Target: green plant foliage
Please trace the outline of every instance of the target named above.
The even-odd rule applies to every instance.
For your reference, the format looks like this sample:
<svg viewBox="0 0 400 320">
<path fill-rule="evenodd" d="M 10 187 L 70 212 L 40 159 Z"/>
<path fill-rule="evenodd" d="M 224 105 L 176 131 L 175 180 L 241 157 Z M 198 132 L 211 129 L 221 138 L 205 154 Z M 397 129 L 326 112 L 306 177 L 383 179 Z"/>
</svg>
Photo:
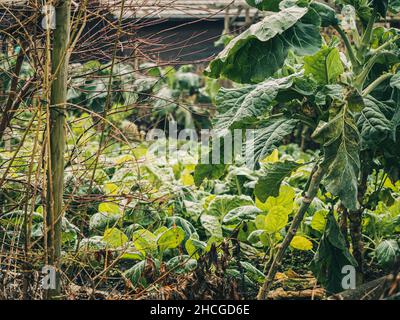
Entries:
<svg viewBox="0 0 400 320">
<path fill-rule="evenodd" d="M 109 228 L 111 229 L 107 229 L 104 231 L 103 240 L 105 242 L 111 247 L 115 248 L 124 246 L 128 241 L 128 238 L 123 232 L 116 228 Z"/>
<path fill-rule="evenodd" d="M 390 137 L 392 130 L 390 120 L 385 117 L 384 111 L 385 109 L 382 102 L 378 101 L 371 97 L 367 97 L 369 98 L 364 99 L 365 103 L 365 107 L 360 113 L 357 120 L 357 127 L 359 128 L 361 137 L 361 149 L 374 149 L 378 147 L 384 140 Z"/>
<path fill-rule="evenodd" d="M 251 198 L 247 196 L 227 195 L 218 195 L 209 203 L 207 212 L 210 215 L 222 218 L 229 212 L 235 208 L 247 205 L 252 205 L 254 204 Z"/>
<path fill-rule="evenodd" d="M 197 262 L 195 259 L 191 259 L 188 255 L 181 255 L 183 256 L 178 256 L 174 257 L 171 259 L 166 263 L 167 269 L 172 271 L 173 273 L 178 274 L 184 274 L 192 271 L 196 268 L 197 264 Z"/>
<path fill-rule="evenodd" d="M 325 228 L 326 222 L 327 211 L 326 211 L 322 209 L 315 212 L 312 218 L 311 223 L 310 225 L 312 229 L 316 230 L 322 233 L 323 232 Z"/>
<path fill-rule="evenodd" d="M 215 129 L 231 129 L 241 127 L 242 124 L 262 114 L 262 113 L 271 111 L 275 99 L 279 92 L 288 88 L 291 87 L 293 76 L 289 76 L 289 77 L 277 79 L 269 79 L 257 85 L 247 86 L 235 89 L 226 89 L 222 88 L 219 92 L 216 98 L 216 103 L 219 113 L 215 125 Z"/>
<path fill-rule="evenodd" d="M 284 207 L 280 206 L 276 206 L 271 208 L 265 218 L 264 224 L 264 228 L 268 233 L 272 233 L 279 232 L 282 228 L 286 226 L 288 222 L 288 216 L 287 212 Z"/>
<path fill-rule="evenodd" d="M 231 225 L 236 225 L 242 222 L 243 221 L 254 220 L 257 214 L 262 212 L 261 211 L 261 210 L 255 206 L 242 206 L 234 209 L 230 211 L 224 216 L 223 220 L 222 220 L 224 224 Z"/>
<path fill-rule="evenodd" d="M 311 74 L 319 83 L 326 84 L 335 83 L 339 76 L 344 72 L 344 68 L 339 55 L 339 50 L 334 47 L 328 47 L 322 49 L 312 56 L 308 56 L 304 58 L 305 65 L 304 63 L 305 74 Z"/>
<path fill-rule="evenodd" d="M 329 122 L 320 124 L 313 134 L 313 138 L 322 143 L 324 148 L 325 157 L 324 164 L 327 168 L 327 173 L 325 178 L 327 190 L 333 194 L 339 197 L 345 206 L 353 210 L 358 207 L 357 196 L 357 184 L 360 165 L 359 154 L 359 133 L 353 118 L 345 106 L 342 106 L 337 115 L 331 118 Z"/>
<path fill-rule="evenodd" d="M 306 280 L 302 277 L 314 249 L 318 248 L 310 267 L 318 281 L 329 293 L 340 291 L 343 265 L 357 265 L 353 257 L 363 257 L 367 275 L 392 271 L 399 258 L 400 214 L 400 58 L 399 29 L 378 23 L 389 13 L 399 11 L 399 0 L 339 0 L 334 5 L 308 0 L 246 0 L 249 5 L 263 11 L 254 16 L 257 21 L 238 35 L 225 33 L 216 44 L 225 47 L 201 76 L 198 65 L 159 66 L 152 62 L 142 63 L 138 70 L 129 59 L 73 64 L 69 67 L 65 134 L 63 213 L 61 239 L 62 245 L 60 267 L 67 277 L 85 287 L 103 287 L 134 293 L 136 298 L 158 298 L 160 293 L 181 298 L 203 294 L 202 298 L 225 298 L 226 293 L 242 299 L 253 298 L 269 273 L 275 293 L 299 289 Z M 16 275 L 26 274 L 26 266 L 38 268 L 46 246 L 47 190 L 42 189 L 48 179 L 42 172 L 48 167 L 48 138 L 47 96 L 41 70 L 36 70 L 38 59 L 32 59 L 36 49 L 30 48 L 22 63 L 15 97 L 10 87 L 21 47 L 0 55 L 1 123 L 7 105 L 21 105 L 19 109 L 10 111 L 12 135 L 0 141 L 0 235 L 3 253 L 8 251 Z M 173 138 L 146 139 L 154 128 L 174 133 L 171 122 L 176 122 L 177 130 L 215 128 L 210 150 L 198 141 Z M 235 129 L 243 129 L 241 135 L 245 141 L 228 162 L 223 150 Z M 346 219 L 356 215 L 362 219 L 346 224 Z M 282 260 L 285 248 L 290 248 L 290 257 Z M 360 253 L 357 237 L 365 243 Z M 200 161 L 205 149 L 209 161 Z M 214 163 L 213 155 L 219 155 L 221 162 Z"/>
<path fill-rule="evenodd" d="M 292 240 L 290 244 L 291 247 L 298 250 L 306 251 L 311 250 L 313 246 L 311 241 L 307 239 L 308 238 L 302 236 L 296 235 Z"/>
<path fill-rule="evenodd" d="M 305 8 L 293 6 L 273 14 L 269 15 L 261 21 L 253 25 L 244 32 L 232 40 L 228 44 L 215 60 L 211 62 L 209 67 L 206 71 L 206 75 L 214 78 L 223 76 L 240 83 L 257 83 L 274 74 L 282 65 L 290 48 L 300 55 L 306 55 L 315 53 L 321 45 L 321 37 L 319 33 L 320 19 L 316 13 Z"/>
<path fill-rule="evenodd" d="M 321 27 L 323 27 L 336 26 L 340 24 L 340 22 L 338 18 L 335 10 L 328 5 L 324 3 L 313 1 L 310 5 L 310 7 L 314 9 L 317 12 L 321 19 Z"/>
<path fill-rule="evenodd" d="M 219 218 L 215 216 L 207 214 L 203 214 L 200 218 L 201 223 L 205 230 L 209 232 L 210 236 L 212 236 L 220 239 L 223 238 L 222 231 L 221 223 Z"/>
<path fill-rule="evenodd" d="M 265 173 L 259 178 L 255 187 L 254 192 L 255 196 L 263 202 L 265 202 L 269 196 L 278 196 L 279 192 L 280 186 L 284 178 L 289 176 L 293 171 L 300 167 L 300 164 L 290 161 L 285 161 L 283 162 L 278 162 L 267 164 L 265 168 Z"/>
<path fill-rule="evenodd" d="M 160 251 L 163 251 L 167 249 L 173 249 L 179 246 L 184 239 L 185 237 L 185 233 L 182 228 L 178 227 L 172 227 L 164 232 L 159 236 L 157 240 L 157 244 L 159 248 Z"/>
<path fill-rule="evenodd" d="M 278 117 L 269 119 L 264 123 L 264 127 L 256 131 L 254 136 L 254 140 L 250 139 L 247 143 L 246 147 L 248 151 L 246 161 L 247 159 L 247 163 L 255 163 L 260 160 L 264 158 L 283 142 L 284 138 L 292 132 L 299 121 L 295 119 L 291 119 L 283 117 Z"/>
<path fill-rule="evenodd" d="M 198 186 L 199 186 L 206 178 L 210 180 L 218 179 L 219 178 L 224 174 L 225 170 L 225 165 L 223 164 L 218 164 L 214 165 L 210 164 L 198 164 L 195 169 L 194 176 L 194 181 L 197 187 Z"/>
<path fill-rule="evenodd" d="M 255 7 L 261 10 L 272 11 L 279 11 L 279 5 L 281 1 L 282 0 L 246 0 L 247 4 L 253 7 Z"/>
<path fill-rule="evenodd" d="M 327 222 L 325 230 L 320 242 L 317 252 L 310 266 L 312 271 L 318 280 L 326 287 L 329 292 L 336 293 L 343 290 L 341 283 L 343 275 L 342 270 L 343 266 L 348 265 L 356 266 L 357 263 L 346 246 L 345 241 L 333 214 L 330 213 L 327 218 Z"/>
<path fill-rule="evenodd" d="M 400 249 L 398 244 L 397 241 L 393 240 L 383 240 L 375 249 L 375 255 L 377 259 L 379 264 L 386 269 L 390 270 L 390 268 L 394 266 L 395 262 L 396 263 L 400 256 Z"/>
<path fill-rule="evenodd" d="M 200 256 L 200 254 L 204 253 L 206 246 L 207 248 L 207 243 L 204 242 L 193 238 L 191 238 L 187 240 L 185 244 L 186 251 L 188 252 L 189 256 L 193 257 L 197 260 Z"/>
</svg>

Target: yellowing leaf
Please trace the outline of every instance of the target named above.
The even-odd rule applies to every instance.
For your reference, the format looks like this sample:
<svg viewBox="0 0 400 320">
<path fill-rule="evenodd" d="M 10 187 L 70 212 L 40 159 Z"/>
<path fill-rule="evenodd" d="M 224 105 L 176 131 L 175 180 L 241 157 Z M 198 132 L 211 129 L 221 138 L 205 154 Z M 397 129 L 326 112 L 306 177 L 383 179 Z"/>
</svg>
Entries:
<svg viewBox="0 0 400 320">
<path fill-rule="evenodd" d="M 189 174 L 191 173 L 185 169 L 182 174 L 181 176 L 181 180 L 184 186 L 190 186 L 194 185 L 194 180 L 193 175 Z"/>
<path fill-rule="evenodd" d="M 196 165 L 197 164 L 186 164 L 185 167 L 185 171 L 187 171 L 191 173 L 192 172 L 194 172 Z"/>
<path fill-rule="evenodd" d="M 120 247 L 124 245 L 128 242 L 128 238 L 123 232 L 116 228 L 109 228 L 111 229 L 106 229 L 103 236 L 103 240 L 110 246 L 114 248 Z"/>
<path fill-rule="evenodd" d="M 398 184 L 396 182 L 396 185 L 394 185 L 389 177 L 388 176 L 384 183 L 384 187 L 387 188 L 391 189 L 391 190 L 396 192 L 398 189 L 399 188 L 395 186 Z"/>
<path fill-rule="evenodd" d="M 119 214 L 121 213 L 121 209 L 119 208 L 118 204 L 110 202 L 104 202 L 99 204 L 98 211 L 103 213 L 114 214 Z"/>
<path fill-rule="evenodd" d="M 291 247 L 295 249 L 307 251 L 307 250 L 311 250 L 313 246 L 311 241 L 306 238 L 302 236 L 294 236 L 290 244 Z"/>
<path fill-rule="evenodd" d="M 325 218 L 328 212 L 327 211 L 322 209 L 323 210 L 317 210 L 319 211 L 315 212 L 313 217 L 311 221 L 311 228 L 320 232 L 323 232 L 326 224 L 326 220 Z"/>
<path fill-rule="evenodd" d="M 139 146 L 133 149 L 133 154 L 136 160 L 137 160 L 146 156 L 148 149 L 146 147 L 142 146 Z"/>
<path fill-rule="evenodd" d="M 274 163 L 278 161 L 279 159 L 279 154 L 278 149 L 274 149 L 271 153 L 271 154 L 265 157 L 265 158 L 260 161 L 262 163 Z"/>
<path fill-rule="evenodd" d="M 134 246 L 141 252 L 142 252 L 145 256 L 147 252 L 152 251 L 157 249 L 157 237 L 153 233 L 146 229 L 139 229 L 141 230 L 137 230 L 132 233 L 132 241 L 134 242 Z"/>
<path fill-rule="evenodd" d="M 263 211 L 267 211 L 268 209 L 266 202 L 265 203 L 260 200 L 256 197 L 255 199 L 255 203 L 256 207 Z"/>
<path fill-rule="evenodd" d="M 111 183 L 105 183 L 103 187 L 104 192 L 108 195 L 116 195 L 118 192 L 119 187 L 115 184 Z"/>
<path fill-rule="evenodd" d="M 160 235 L 157 241 L 160 251 L 163 251 L 167 249 L 172 249 L 178 247 L 180 243 L 184 240 L 185 236 L 185 233 L 181 227 L 172 227 Z"/>
<path fill-rule="evenodd" d="M 285 209 L 288 215 L 292 212 L 294 203 L 295 191 L 292 187 L 286 185 L 282 185 L 280 188 L 279 196 L 277 197 L 269 197 L 265 203 L 265 207 L 268 211 L 272 208 L 276 206 L 280 206 L 285 208 Z"/>
<path fill-rule="evenodd" d="M 193 238 L 191 238 L 187 240 L 185 244 L 185 247 L 189 255 L 189 256 L 193 256 L 196 260 L 197 259 L 200 257 L 200 253 L 202 253 L 208 244 L 204 242 Z"/>
<path fill-rule="evenodd" d="M 270 209 L 268 214 L 265 219 L 265 223 L 264 230 L 265 230 L 269 233 L 274 233 L 279 231 L 283 228 L 285 227 L 288 222 L 288 215 L 287 211 L 284 207 L 280 206 L 277 206 Z"/>
<path fill-rule="evenodd" d="M 397 217 L 400 213 L 400 199 L 397 199 L 388 209 L 388 210 L 390 214 L 393 218 Z"/>
<path fill-rule="evenodd" d="M 130 162 L 134 162 L 135 161 L 135 157 L 134 156 L 129 154 L 125 154 L 118 157 L 114 160 L 115 165 L 119 165 Z"/>
<path fill-rule="evenodd" d="M 255 219 L 255 222 L 256 228 L 261 230 L 265 229 L 265 221 L 266 215 L 257 215 Z"/>
</svg>

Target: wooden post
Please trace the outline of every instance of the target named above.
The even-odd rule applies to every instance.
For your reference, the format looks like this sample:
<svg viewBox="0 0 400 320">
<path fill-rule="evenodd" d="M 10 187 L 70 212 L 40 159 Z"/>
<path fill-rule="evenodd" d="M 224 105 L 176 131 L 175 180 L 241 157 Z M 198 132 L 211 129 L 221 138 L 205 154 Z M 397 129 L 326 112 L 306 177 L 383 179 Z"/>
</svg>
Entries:
<svg viewBox="0 0 400 320">
<path fill-rule="evenodd" d="M 251 22 L 250 13 L 250 8 L 246 8 L 245 13 L 245 25 L 246 27 L 250 26 L 252 21 Z"/>
<path fill-rule="evenodd" d="M 69 59 L 68 49 L 70 34 L 70 22 L 71 0 L 62 0 L 58 2 L 56 9 L 56 27 L 54 34 L 52 57 L 52 70 L 53 80 L 51 85 L 50 118 L 50 162 L 48 168 L 47 201 L 47 216 L 46 216 L 48 235 L 47 234 L 48 258 L 49 265 L 55 268 L 56 274 L 55 286 L 47 289 L 47 299 L 53 299 L 60 295 L 61 289 L 59 272 L 61 252 L 61 240 L 63 208 L 64 174 L 65 127 L 65 115 L 67 95 L 67 71 Z"/>
<path fill-rule="evenodd" d="M 229 12 L 229 8 L 228 6 L 225 10 L 224 21 L 224 34 L 228 34 L 230 31 L 230 21 Z"/>
</svg>

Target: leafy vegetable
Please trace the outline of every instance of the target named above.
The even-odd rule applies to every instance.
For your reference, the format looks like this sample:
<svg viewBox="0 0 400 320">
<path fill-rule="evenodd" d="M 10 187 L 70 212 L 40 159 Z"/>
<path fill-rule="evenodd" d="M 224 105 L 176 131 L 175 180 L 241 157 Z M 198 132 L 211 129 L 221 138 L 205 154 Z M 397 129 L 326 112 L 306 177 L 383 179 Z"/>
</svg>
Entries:
<svg viewBox="0 0 400 320">
<path fill-rule="evenodd" d="M 215 60 L 212 61 L 206 71 L 206 76 L 215 77 L 223 76 L 240 83 L 257 83 L 274 74 L 282 65 L 287 56 L 289 48 L 293 50 L 298 54 L 303 55 L 312 54 L 316 52 L 321 45 L 321 37 L 319 33 L 319 27 L 321 20 L 317 14 L 305 8 L 293 6 L 267 16 L 261 21 L 253 25 L 244 32 L 232 40 L 228 44 Z"/>
<path fill-rule="evenodd" d="M 343 290 L 341 283 L 343 275 L 342 272 L 342 268 L 346 265 L 357 266 L 357 263 L 346 246 L 345 240 L 336 222 L 334 215 L 330 213 L 327 218 L 327 224 L 316 254 L 310 266 L 312 271 L 318 280 L 326 287 L 329 292 L 335 293 Z"/>
<path fill-rule="evenodd" d="M 397 241 L 393 240 L 384 240 L 377 246 L 375 250 L 375 254 L 379 264 L 385 268 L 388 269 L 394 266 L 400 256 L 400 249 L 398 244 Z"/>
<path fill-rule="evenodd" d="M 254 193 L 258 199 L 264 202 L 270 196 L 278 196 L 281 183 L 282 183 L 283 179 L 291 174 L 293 170 L 297 169 L 300 165 L 297 163 L 290 161 L 283 162 L 276 162 L 271 164 L 267 164 L 265 168 L 265 174 L 260 177 L 255 187 Z"/>
</svg>

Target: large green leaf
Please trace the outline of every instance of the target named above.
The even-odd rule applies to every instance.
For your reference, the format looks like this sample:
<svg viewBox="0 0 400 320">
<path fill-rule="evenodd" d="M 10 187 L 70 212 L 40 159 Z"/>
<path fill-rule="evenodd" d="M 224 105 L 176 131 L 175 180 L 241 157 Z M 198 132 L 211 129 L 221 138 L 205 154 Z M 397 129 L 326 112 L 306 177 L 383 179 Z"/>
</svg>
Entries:
<svg viewBox="0 0 400 320">
<path fill-rule="evenodd" d="M 225 170 L 225 164 L 199 164 L 195 166 L 194 177 L 194 181 L 196 186 L 199 186 L 206 178 L 209 179 L 218 179 L 224 174 Z"/>
<path fill-rule="evenodd" d="M 123 232 L 116 228 L 110 228 L 105 230 L 103 237 L 103 241 L 107 243 L 110 247 L 115 248 L 123 246 L 128 242 L 128 238 Z"/>
<path fill-rule="evenodd" d="M 271 196 L 277 197 L 279 193 L 280 186 L 284 178 L 290 175 L 292 171 L 300 167 L 302 165 L 295 162 L 287 160 L 283 162 L 267 163 L 265 169 L 265 174 L 259 178 L 255 188 L 254 192 L 257 198 L 264 202 Z"/>
<path fill-rule="evenodd" d="M 196 268 L 198 262 L 194 259 L 190 258 L 190 256 L 186 255 L 179 255 L 181 256 L 176 256 L 170 259 L 166 264 L 167 269 L 176 274 L 182 274 L 186 273 L 186 274 L 192 271 Z"/>
<path fill-rule="evenodd" d="M 165 225 L 169 228 L 175 226 L 177 226 L 181 228 L 185 233 L 185 239 L 187 239 L 191 236 L 193 235 L 197 235 L 197 232 L 195 228 L 192 224 L 192 223 L 185 219 L 179 216 L 172 216 L 166 218 Z"/>
<path fill-rule="evenodd" d="M 246 206 L 242 206 L 234 209 L 230 211 L 224 216 L 223 221 L 224 224 L 232 225 L 236 225 L 243 221 L 252 220 L 254 220 L 258 214 L 262 212 L 260 209 L 255 206 L 248 205 Z"/>
<path fill-rule="evenodd" d="M 315 95 L 315 100 L 316 104 L 323 106 L 326 105 L 328 99 L 329 100 L 338 101 L 342 101 L 345 94 L 345 88 L 342 86 L 338 84 L 333 84 L 329 85 L 326 85 L 321 88 Z"/>
<path fill-rule="evenodd" d="M 198 259 L 200 256 L 204 251 L 207 245 L 207 243 L 194 238 L 191 238 L 187 240 L 185 244 L 185 248 L 189 255 L 189 256 L 193 256 L 194 258 Z"/>
<path fill-rule="evenodd" d="M 152 260 L 153 259 L 148 259 L 139 262 L 129 269 L 124 272 L 124 276 L 131 281 L 134 286 L 147 286 L 149 281 L 151 284 L 152 276 L 157 276 L 159 271 L 160 266 L 160 262 L 156 259 Z"/>
<path fill-rule="evenodd" d="M 216 98 L 216 103 L 219 113 L 215 126 L 216 129 L 231 129 L 239 126 L 244 121 L 251 119 L 271 110 L 275 99 L 280 90 L 288 89 L 292 84 L 293 76 L 276 79 L 271 78 L 257 85 L 252 85 L 240 88 L 228 89 L 221 88 Z"/>
<path fill-rule="evenodd" d="M 120 215 L 116 214 L 108 214 L 103 212 L 99 212 L 97 213 L 96 213 L 90 217 L 89 226 L 89 230 L 94 233 L 99 232 L 104 232 L 105 228 L 110 228 L 117 225 L 118 221 L 121 217 Z"/>
<path fill-rule="evenodd" d="M 393 76 L 391 77 L 390 81 L 390 85 L 392 88 L 396 88 L 396 89 L 400 90 L 400 72 L 397 73 Z"/>
<path fill-rule="evenodd" d="M 285 211 L 285 208 L 281 206 L 275 206 L 270 209 L 266 217 L 265 216 L 264 227 L 263 229 L 267 231 L 269 233 L 273 233 L 278 232 L 287 225 L 288 221 L 288 213 L 286 209 Z"/>
<path fill-rule="evenodd" d="M 163 251 L 167 249 L 172 249 L 178 247 L 184 239 L 185 237 L 185 233 L 181 227 L 172 227 L 164 232 L 158 237 L 157 244 L 159 248 L 160 251 Z"/>
<path fill-rule="evenodd" d="M 319 82 L 323 84 L 328 84 L 336 82 L 337 79 L 344 71 L 343 65 L 341 61 L 338 49 L 334 47 L 327 47 L 322 49 L 312 56 L 308 56 L 304 58 L 304 68 L 306 74 L 312 74 L 315 79 Z"/>
<path fill-rule="evenodd" d="M 362 111 L 358 114 L 357 119 L 357 126 L 360 132 L 361 138 L 361 149 L 376 148 L 380 146 L 381 142 L 385 140 L 389 136 L 391 132 L 391 123 L 384 114 L 381 109 L 382 103 L 378 101 L 371 97 L 368 97 L 364 99 L 365 106 Z"/>
<path fill-rule="evenodd" d="M 240 83 L 258 83 L 273 75 L 277 70 L 281 68 L 287 56 L 289 49 L 293 49 L 297 55 L 309 55 L 315 53 L 321 45 L 321 37 L 319 30 L 321 20 L 316 11 L 294 6 L 286 8 L 279 12 L 268 15 L 261 21 L 253 25 L 241 34 L 232 40 L 210 65 L 206 70 L 205 74 L 211 77 L 216 78 L 223 76 Z"/>
<path fill-rule="evenodd" d="M 260 10 L 271 11 L 279 11 L 279 4 L 280 4 L 282 0 L 246 0 L 247 4 Z"/>
<path fill-rule="evenodd" d="M 265 275 L 263 273 L 250 263 L 249 262 L 241 261 L 240 264 L 243 268 L 245 272 L 245 273 L 253 282 L 257 283 L 262 284 L 265 279 Z"/>
<path fill-rule="evenodd" d="M 310 4 L 310 7 L 314 9 L 317 12 L 321 19 L 321 27 L 324 27 L 335 26 L 339 24 L 339 20 L 334 9 L 327 5 L 327 4 L 315 1 Z"/>
<path fill-rule="evenodd" d="M 250 197 L 246 196 L 228 195 L 219 195 L 214 198 L 209 204 L 208 209 L 208 214 L 217 217 L 221 219 L 229 212 L 234 209 L 238 207 L 249 205 L 254 205 L 253 201 Z"/>
<path fill-rule="evenodd" d="M 350 253 L 348 249 L 344 238 L 335 219 L 334 215 L 331 212 L 328 216 L 325 230 L 314 258 L 310 265 L 312 271 L 320 283 L 324 285 L 329 292 L 335 293 L 343 290 L 341 285 L 343 276 L 342 271 L 343 266 L 350 265 L 355 266 L 358 264 Z"/>
<path fill-rule="evenodd" d="M 205 230 L 209 232 L 211 236 L 218 238 L 222 238 L 223 237 L 221 223 L 219 218 L 215 216 L 206 214 L 202 214 L 200 218 L 200 221 Z"/>
<path fill-rule="evenodd" d="M 400 249 L 398 243 L 394 240 L 384 240 L 376 247 L 375 251 L 375 255 L 379 264 L 383 267 L 388 269 L 392 267 L 400 256 Z"/>
<path fill-rule="evenodd" d="M 331 118 L 329 122 L 321 122 L 313 134 L 312 137 L 323 145 L 324 155 L 324 164 L 326 167 L 326 173 L 324 183 L 328 191 L 334 195 L 339 197 L 345 207 L 354 210 L 358 208 L 357 195 L 357 182 L 359 173 L 360 163 L 359 155 L 360 149 L 359 142 L 360 136 L 352 115 L 348 110 L 347 106 L 342 106 L 337 114 Z"/>
<path fill-rule="evenodd" d="M 136 248 L 144 254 L 154 251 L 157 249 L 157 237 L 150 231 L 146 229 L 139 229 L 141 230 L 137 230 L 132 233 L 131 238 Z"/>
<path fill-rule="evenodd" d="M 145 286 L 147 285 L 147 281 L 145 277 L 144 276 L 144 272 L 146 265 L 146 260 L 144 260 L 137 263 L 132 267 L 124 272 L 124 276 L 130 280 L 134 285 L 140 285 Z"/>
<path fill-rule="evenodd" d="M 283 117 L 276 118 L 271 118 L 265 122 L 264 127 L 256 130 L 254 133 L 254 139 L 248 139 L 245 146 L 246 148 L 246 163 L 251 164 L 255 163 L 264 158 L 280 145 L 286 136 L 290 134 L 293 130 L 298 122 L 296 119 L 290 119 Z"/>
</svg>

